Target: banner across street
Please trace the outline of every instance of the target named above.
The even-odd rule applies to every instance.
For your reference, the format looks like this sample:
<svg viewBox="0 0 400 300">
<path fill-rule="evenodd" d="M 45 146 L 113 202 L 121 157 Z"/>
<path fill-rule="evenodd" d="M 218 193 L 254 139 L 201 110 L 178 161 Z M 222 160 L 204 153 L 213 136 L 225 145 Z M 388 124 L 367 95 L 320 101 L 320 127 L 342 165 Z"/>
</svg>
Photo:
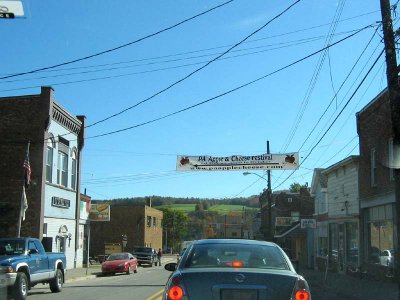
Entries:
<svg viewBox="0 0 400 300">
<path fill-rule="evenodd" d="M 236 155 L 221 157 L 209 156 L 203 155 L 195 156 L 177 155 L 176 170 L 179 171 L 232 171 L 255 170 L 294 170 L 299 168 L 299 157 L 298 153 L 289 153 L 287 154 L 267 154 L 244 156 L 240 155 Z"/>
</svg>

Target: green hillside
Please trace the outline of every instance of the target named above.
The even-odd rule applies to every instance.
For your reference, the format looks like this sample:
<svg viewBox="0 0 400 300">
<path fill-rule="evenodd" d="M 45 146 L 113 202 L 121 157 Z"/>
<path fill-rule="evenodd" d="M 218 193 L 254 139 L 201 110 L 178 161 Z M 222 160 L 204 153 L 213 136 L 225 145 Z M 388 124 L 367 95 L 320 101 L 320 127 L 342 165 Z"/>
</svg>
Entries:
<svg viewBox="0 0 400 300">
<path fill-rule="evenodd" d="M 240 213 L 244 210 L 243 209 L 244 206 L 240 205 L 239 205 L 220 204 L 222 205 L 214 205 L 210 206 L 208 210 L 211 211 L 216 212 L 219 214 L 224 215 L 233 212 Z M 173 210 L 181 211 L 185 213 L 189 213 L 190 212 L 195 211 L 195 204 L 168 204 L 170 205 L 154 206 L 154 207 L 158 209 L 159 208 L 169 208 Z M 257 210 L 257 208 L 255 208 L 245 207 L 246 211 L 253 210 Z"/>
</svg>

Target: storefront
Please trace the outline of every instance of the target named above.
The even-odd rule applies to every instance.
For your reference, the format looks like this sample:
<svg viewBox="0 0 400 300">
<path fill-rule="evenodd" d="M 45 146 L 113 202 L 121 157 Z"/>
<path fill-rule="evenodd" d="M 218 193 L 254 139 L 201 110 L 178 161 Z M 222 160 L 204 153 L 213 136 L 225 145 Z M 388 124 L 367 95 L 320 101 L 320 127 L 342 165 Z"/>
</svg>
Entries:
<svg viewBox="0 0 400 300">
<path fill-rule="evenodd" d="M 380 265 L 386 267 L 393 267 L 394 239 L 394 222 L 393 218 L 394 204 L 388 204 L 367 208 L 365 210 L 365 220 L 366 246 L 366 263 Z"/>
<path fill-rule="evenodd" d="M 356 270 L 359 265 L 359 227 L 358 220 L 354 219 L 355 220 L 338 220 L 329 224 L 329 260 L 331 268 L 341 273 L 347 273 Z"/>
</svg>

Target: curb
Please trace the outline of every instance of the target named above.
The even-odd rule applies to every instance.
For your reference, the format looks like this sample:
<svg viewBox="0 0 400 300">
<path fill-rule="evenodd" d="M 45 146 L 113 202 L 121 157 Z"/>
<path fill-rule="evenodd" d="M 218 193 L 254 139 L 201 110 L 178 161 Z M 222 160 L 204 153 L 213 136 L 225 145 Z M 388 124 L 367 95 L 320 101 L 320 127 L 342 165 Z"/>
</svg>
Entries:
<svg viewBox="0 0 400 300">
<path fill-rule="evenodd" d="M 75 281 L 79 281 L 91 279 L 97 278 L 97 275 L 84 275 L 86 276 L 72 277 L 74 278 L 65 279 L 65 283 L 70 283 Z"/>
</svg>

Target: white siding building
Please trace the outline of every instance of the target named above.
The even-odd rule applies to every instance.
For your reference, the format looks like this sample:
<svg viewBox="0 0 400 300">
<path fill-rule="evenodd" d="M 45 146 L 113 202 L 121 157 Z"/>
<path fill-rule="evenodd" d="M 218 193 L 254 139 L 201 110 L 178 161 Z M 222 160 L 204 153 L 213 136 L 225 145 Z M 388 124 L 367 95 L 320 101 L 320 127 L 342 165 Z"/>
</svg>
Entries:
<svg viewBox="0 0 400 300">
<path fill-rule="evenodd" d="M 328 205 L 329 235 L 329 254 L 331 261 L 338 271 L 343 273 L 359 266 L 359 209 L 359 191 L 358 187 L 359 173 L 359 156 L 350 156 L 322 171 L 323 175 L 327 176 L 327 197 Z"/>
</svg>

